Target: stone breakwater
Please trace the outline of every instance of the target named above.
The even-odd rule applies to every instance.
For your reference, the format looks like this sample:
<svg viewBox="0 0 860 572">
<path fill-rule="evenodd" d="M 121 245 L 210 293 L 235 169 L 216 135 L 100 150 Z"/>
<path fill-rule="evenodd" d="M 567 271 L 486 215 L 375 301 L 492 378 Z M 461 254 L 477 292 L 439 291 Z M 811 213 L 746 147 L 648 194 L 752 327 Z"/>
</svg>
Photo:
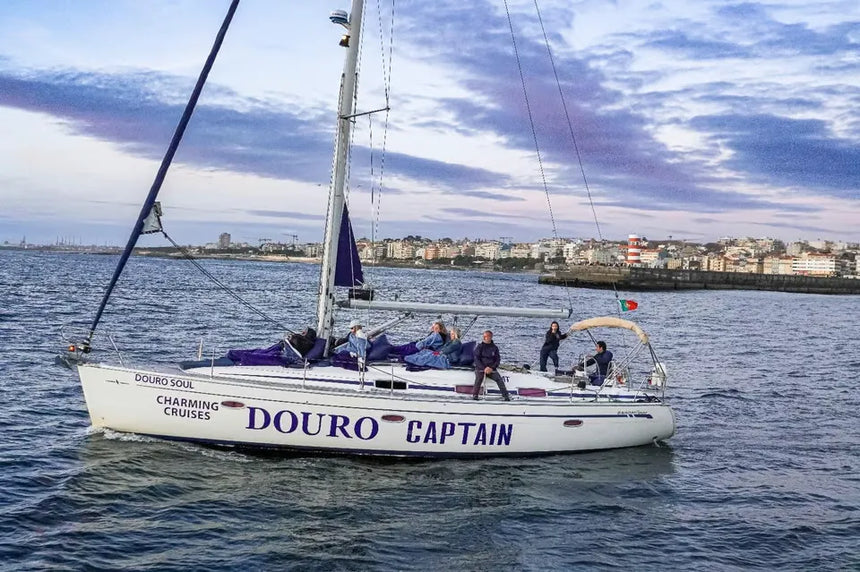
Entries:
<svg viewBox="0 0 860 572">
<path fill-rule="evenodd" d="M 798 275 L 784 275 L 685 270 L 672 270 L 651 268 L 585 266 L 540 276 L 539 283 L 544 284 L 586 288 L 607 289 L 615 288 L 628 291 L 648 291 L 724 289 L 759 290 L 824 294 L 860 294 L 860 280 L 844 278 L 823 278 Z"/>
</svg>

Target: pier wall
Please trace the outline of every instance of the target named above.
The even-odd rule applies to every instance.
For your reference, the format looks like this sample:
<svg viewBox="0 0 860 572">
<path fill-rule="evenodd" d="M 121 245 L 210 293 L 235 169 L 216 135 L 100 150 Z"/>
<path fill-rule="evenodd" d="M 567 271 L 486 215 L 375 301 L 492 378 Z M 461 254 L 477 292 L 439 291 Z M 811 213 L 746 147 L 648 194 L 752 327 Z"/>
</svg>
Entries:
<svg viewBox="0 0 860 572">
<path fill-rule="evenodd" d="M 636 291 L 651 291 L 710 289 L 736 289 L 828 294 L 860 294 L 860 280 L 844 278 L 825 278 L 796 275 L 786 275 L 684 270 L 673 270 L 649 268 L 626 267 L 582 266 L 540 277 L 539 282 L 543 284 L 563 285 L 577 287 L 605 289 L 614 287 L 621 290 Z"/>
</svg>

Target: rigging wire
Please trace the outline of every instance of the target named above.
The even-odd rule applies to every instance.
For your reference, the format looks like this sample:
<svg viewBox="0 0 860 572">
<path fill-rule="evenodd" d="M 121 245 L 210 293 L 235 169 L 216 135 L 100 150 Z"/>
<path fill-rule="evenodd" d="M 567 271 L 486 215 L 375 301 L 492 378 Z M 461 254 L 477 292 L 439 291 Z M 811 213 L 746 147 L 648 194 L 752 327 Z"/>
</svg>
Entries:
<svg viewBox="0 0 860 572">
<path fill-rule="evenodd" d="M 592 212 L 598 235 L 602 242 L 603 238 L 594 203 L 584 168 L 582 159 L 564 95 L 554 58 L 543 22 L 539 6 L 537 0 L 534 1 L 537 17 L 540 25 L 548 55 L 549 60 L 552 68 L 560 99 L 577 159 Z"/>
<path fill-rule="evenodd" d="M 551 221 L 553 235 L 557 245 L 560 241 L 554 215 L 544 167 L 532 111 L 528 96 L 522 63 L 520 57 L 510 11 L 507 0 L 505 0 L 504 4 L 510 31 L 512 44 L 522 87 L 523 95 L 536 152 L 541 178 L 547 201 L 547 204 Z M 569 288 L 565 289 L 568 300 L 568 305 L 572 307 L 572 297 Z"/>
<path fill-rule="evenodd" d="M 382 20 L 382 12 L 380 1 L 377 0 L 378 30 L 379 29 L 384 94 L 385 102 L 385 111 L 378 188 L 378 192 L 371 182 L 371 215 L 372 219 L 371 234 L 372 260 L 377 263 L 376 252 L 376 238 L 379 233 L 379 223 L 381 215 L 381 207 L 382 193 L 384 186 L 384 175 L 390 114 L 390 91 L 393 61 L 394 26 L 395 20 L 395 1 L 391 1 L 391 17 L 389 27 L 388 56 L 386 60 L 385 53 L 384 26 Z"/>
<path fill-rule="evenodd" d="M 577 141 L 561 84 L 555 61 L 545 28 L 538 3 L 538 0 L 534 0 L 535 9 L 554 76 L 563 110 L 585 188 L 595 224 L 599 240 L 603 243 L 604 240 L 598 218 L 593 198 L 585 171 L 579 147 Z M 619 295 L 616 286 L 616 282 L 611 282 L 617 305 L 616 309 L 620 317 L 622 315 Z"/>
<path fill-rule="evenodd" d="M 177 243 L 162 229 L 161 232 L 166 239 L 182 254 L 184 258 L 190 262 L 202 273 L 210 280 L 235 299 L 243 305 L 261 317 L 265 320 L 290 334 L 294 332 L 247 301 L 236 292 L 223 283 L 197 261 L 192 254 Z"/>
</svg>

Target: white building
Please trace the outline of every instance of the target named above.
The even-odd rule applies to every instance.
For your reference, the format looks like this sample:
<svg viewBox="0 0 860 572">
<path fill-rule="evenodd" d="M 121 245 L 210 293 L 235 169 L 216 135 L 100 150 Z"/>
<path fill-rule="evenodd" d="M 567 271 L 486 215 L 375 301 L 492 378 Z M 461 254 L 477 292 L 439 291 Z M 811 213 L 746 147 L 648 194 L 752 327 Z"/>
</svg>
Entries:
<svg viewBox="0 0 860 572">
<path fill-rule="evenodd" d="M 590 248 L 585 251 L 585 257 L 588 263 L 593 264 L 609 265 L 615 263 L 617 260 L 617 255 L 607 248 L 598 247 L 596 248 Z"/>
<path fill-rule="evenodd" d="M 566 261 L 566 262 L 570 263 L 580 258 L 580 254 L 581 244 L 573 242 L 569 242 L 564 245 L 562 250 L 562 254 Z"/>
<path fill-rule="evenodd" d="M 386 255 L 388 259 L 408 260 L 415 257 L 415 248 L 411 243 L 403 241 L 388 242 Z"/>
<path fill-rule="evenodd" d="M 833 245 L 832 241 L 822 240 L 808 241 L 809 246 L 817 250 L 826 251 L 830 251 Z"/>
<path fill-rule="evenodd" d="M 481 257 L 488 260 L 497 260 L 500 256 L 500 243 L 493 241 L 489 242 L 480 242 L 475 245 L 475 257 Z"/>
<path fill-rule="evenodd" d="M 439 247 L 439 258 L 454 258 L 460 255 L 460 247 L 457 245 L 444 245 Z"/>
<path fill-rule="evenodd" d="M 638 255 L 639 259 L 639 264 L 644 267 L 648 267 L 655 268 L 665 266 L 664 260 L 665 256 L 662 260 L 660 256 L 661 250 L 659 249 L 641 249 Z M 628 264 L 630 263 L 629 250 L 628 252 Z"/>
<path fill-rule="evenodd" d="M 762 273 L 767 274 L 790 275 L 794 274 L 793 267 L 793 262 L 794 258 L 790 256 L 771 256 L 763 259 Z"/>
<path fill-rule="evenodd" d="M 792 273 L 813 276 L 832 276 L 836 275 L 837 265 L 836 257 L 834 255 L 826 254 L 804 253 L 792 261 Z"/>
<path fill-rule="evenodd" d="M 511 248 L 511 254 L 510 254 L 512 258 L 530 258 L 532 250 L 531 249 L 531 244 L 525 243 L 514 244 Z"/>
<path fill-rule="evenodd" d="M 530 257 L 538 260 L 542 260 L 548 257 L 554 257 L 558 251 L 559 248 L 563 248 L 563 245 L 559 246 L 555 241 L 543 240 L 531 245 L 531 255 Z"/>
</svg>

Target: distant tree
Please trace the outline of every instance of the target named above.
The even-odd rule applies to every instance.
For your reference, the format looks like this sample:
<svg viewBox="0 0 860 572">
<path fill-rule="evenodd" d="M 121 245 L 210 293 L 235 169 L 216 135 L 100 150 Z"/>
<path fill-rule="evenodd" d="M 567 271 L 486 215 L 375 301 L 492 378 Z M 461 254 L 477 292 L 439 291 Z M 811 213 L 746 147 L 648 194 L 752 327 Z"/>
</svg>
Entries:
<svg viewBox="0 0 860 572">
<path fill-rule="evenodd" d="M 469 266 L 476 260 L 475 257 L 459 255 L 453 258 L 453 264 L 460 266 Z"/>
<path fill-rule="evenodd" d="M 529 269 L 533 268 L 539 262 L 535 259 L 529 258 L 505 258 L 496 260 L 494 264 L 495 267 L 501 270 L 512 270 Z"/>
</svg>

